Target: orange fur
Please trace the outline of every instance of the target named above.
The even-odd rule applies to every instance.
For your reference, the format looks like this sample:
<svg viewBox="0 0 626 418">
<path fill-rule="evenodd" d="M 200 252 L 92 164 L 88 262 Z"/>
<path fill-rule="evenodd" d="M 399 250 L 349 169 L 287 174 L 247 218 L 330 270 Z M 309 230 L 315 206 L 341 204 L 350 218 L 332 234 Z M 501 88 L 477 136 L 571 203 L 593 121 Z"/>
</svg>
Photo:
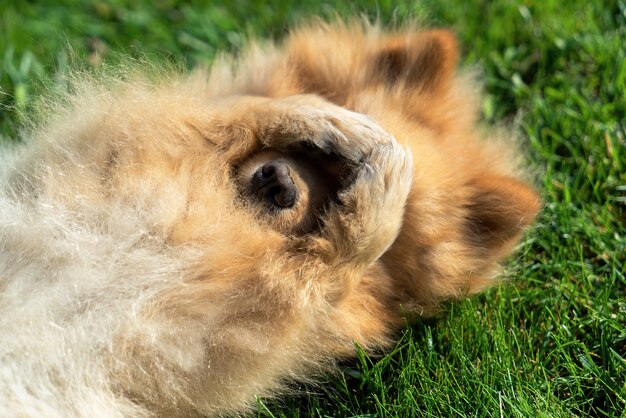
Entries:
<svg viewBox="0 0 626 418">
<path fill-rule="evenodd" d="M 415 164 L 413 185 L 402 230 L 396 242 L 381 260 L 393 278 L 404 309 L 424 315 L 435 312 L 440 301 L 475 293 L 488 286 L 499 261 L 508 255 L 524 230 L 532 223 L 541 205 L 536 193 L 519 179 L 519 169 L 513 157 L 513 143 L 493 134 L 487 136 L 477 127 L 478 101 L 470 80 L 454 73 L 459 53 L 455 36 L 447 30 L 402 31 L 389 34 L 367 25 L 350 24 L 333 26 L 315 25 L 294 32 L 286 43 L 286 55 L 278 65 L 268 94 L 279 96 L 303 93 L 314 93 L 347 108 L 370 115 L 399 140 L 411 148 Z"/>
<path fill-rule="evenodd" d="M 407 315 L 434 313 L 440 301 L 472 294 L 488 286 L 499 261 L 509 253 L 539 209 L 538 197 L 520 178 L 506 142 L 476 129 L 477 99 L 468 78 L 454 74 L 459 52 L 453 34 L 442 30 L 385 32 L 373 25 L 339 24 L 306 26 L 290 34 L 282 47 L 252 45 L 235 65 L 224 57 L 209 71 L 164 80 L 153 85 L 137 79 L 108 86 L 77 82 L 70 104 L 40 130 L 32 144 L 3 171 L 0 208 L 15 217 L 1 224 L 0 303 L 6 307 L 0 325 L 11 338 L 0 340 L 0 357 L 13 359 L 0 367 L 10 383 L 0 389 L 0 403 L 19 415 L 51 415 L 218 416 L 246 410 L 256 396 L 271 395 L 289 381 L 328 369 L 335 359 L 353 356 L 355 342 L 371 353 L 388 346 Z M 268 212 L 252 194 L 242 196 L 241 190 L 264 162 L 278 160 L 286 164 L 282 173 L 301 199 L 283 212 Z M 42 340 L 38 358 L 24 355 Z M 26 308 L 12 308 L 14 299 L 31 302 Z"/>
</svg>

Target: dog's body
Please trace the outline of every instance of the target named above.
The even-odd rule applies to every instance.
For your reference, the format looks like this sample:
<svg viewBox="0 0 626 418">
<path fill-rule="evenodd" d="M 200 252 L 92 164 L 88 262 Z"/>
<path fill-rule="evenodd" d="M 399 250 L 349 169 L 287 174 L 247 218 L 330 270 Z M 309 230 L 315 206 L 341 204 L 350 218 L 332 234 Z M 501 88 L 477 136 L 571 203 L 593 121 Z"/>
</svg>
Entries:
<svg viewBox="0 0 626 418">
<path fill-rule="evenodd" d="M 439 31 L 386 34 L 371 26 L 312 26 L 293 33 L 284 47 L 251 47 L 234 66 L 225 58 L 210 70 L 150 85 L 137 81 L 104 86 L 79 82 L 69 104 L 36 132 L 30 144 L 4 164 L 0 196 L 0 416 L 217 415 L 243 410 L 259 395 L 269 395 L 287 381 L 301 378 L 353 353 L 354 341 L 370 352 L 388 345 L 407 313 L 432 313 L 441 299 L 458 297 L 480 290 L 539 209 L 535 194 L 517 178 L 506 150 L 500 142 L 483 142 L 474 127 L 476 110 L 467 81 L 453 77 L 457 51 L 451 34 Z M 309 154 L 320 164 L 298 163 Z M 398 142 L 410 146 L 416 165 Z"/>
</svg>

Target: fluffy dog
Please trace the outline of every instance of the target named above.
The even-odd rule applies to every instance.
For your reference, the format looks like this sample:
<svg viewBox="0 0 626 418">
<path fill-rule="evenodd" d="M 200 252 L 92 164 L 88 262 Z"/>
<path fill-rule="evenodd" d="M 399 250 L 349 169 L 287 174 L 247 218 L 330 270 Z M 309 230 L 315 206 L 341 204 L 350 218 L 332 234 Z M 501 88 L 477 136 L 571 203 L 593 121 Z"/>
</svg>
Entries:
<svg viewBox="0 0 626 418">
<path fill-rule="evenodd" d="M 440 300 L 472 294 L 489 284 L 494 270 L 535 217 L 539 204 L 535 193 L 520 180 L 505 141 L 487 141 L 475 126 L 477 98 L 468 79 L 454 75 L 458 53 L 453 35 L 445 31 L 405 31 L 386 33 L 372 25 L 313 25 L 294 31 L 281 46 L 252 44 L 236 62 L 224 56 L 209 70 L 186 76 L 164 76 L 159 82 L 78 80 L 46 121 L 41 120 L 24 147 L 6 158 L 2 169 L 0 201 L 0 416 L 213 416 L 245 411 L 256 395 L 270 395 L 287 382 L 327 369 L 334 359 L 352 356 L 355 341 L 370 352 L 388 346 L 407 315 L 434 313 Z"/>
</svg>

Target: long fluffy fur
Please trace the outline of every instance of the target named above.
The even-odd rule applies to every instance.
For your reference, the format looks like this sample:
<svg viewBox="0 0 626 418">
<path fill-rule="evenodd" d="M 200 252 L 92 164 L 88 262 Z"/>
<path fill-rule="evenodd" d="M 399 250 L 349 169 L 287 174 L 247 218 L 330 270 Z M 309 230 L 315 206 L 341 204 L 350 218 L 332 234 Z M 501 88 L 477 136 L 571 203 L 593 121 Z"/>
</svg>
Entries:
<svg viewBox="0 0 626 418">
<path fill-rule="evenodd" d="M 539 207 L 534 193 L 521 182 L 501 141 L 484 142 L 475 128 L 475 93 L 466 78 L 454 76 L 457 51 L 452 35 L 442 31 L 386 33 L 376 26 L 356 24 L 313 25 L 296 30 L 281 46 L 252 44 L 237 61 L 223 56 L 211 69 L 150 82 L 137 77 L 118 82 L 83 79 L 73 83 L 73 92 L 48 121 L 31 132 L 27 146 L 5 157 L 0 183 L 0 416 L 163 416 L 220 415 L 245 411 L 256 395 L 269 396 L 288 382 L 325 369 L 335 359 L 352 355 L 354 341 L 370 352 L 387 346 L 408 312 L 433 313 L 442 299 L 459 297 L 485 287 L 500 259 L 508 253 Z M 238 194 L 231 178 L 232 167 L 265 147 L 286 151 L 304 140 L 324 150 L 328 146 L 353 169 L 353 179 L 323 215 L 321 230 L 302 237 L 272 230 Z M 412 150 L 416 165 L 390 133 Z"/>
</svg>

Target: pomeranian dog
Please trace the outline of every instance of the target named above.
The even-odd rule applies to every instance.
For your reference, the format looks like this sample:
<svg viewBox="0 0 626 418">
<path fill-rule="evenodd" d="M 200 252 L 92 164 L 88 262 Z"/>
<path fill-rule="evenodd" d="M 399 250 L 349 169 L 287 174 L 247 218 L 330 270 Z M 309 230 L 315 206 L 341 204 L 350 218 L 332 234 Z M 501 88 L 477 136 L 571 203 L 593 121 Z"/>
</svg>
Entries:
<svg viewBox="0 0 626 418">
<path fill-rule="evenodd" d="M 210 69 L 187 75 L 164 75 L 158 82 L 136 76 L 116 81 L 80 77 L 28 134 L 26 144 L 3 155 L 0 194 L 0 416 L 218 416 L 246 412 L 256 397 L 275 394 L 289 382 L 328 370 L 335 360 L 353 355 L 355 342 L 371 353 L 389 346 L 407 316 L 432 315 L 442 300 L 465 297 L 490 285 L 500 260 L 507 256 L 539 210 L 538 196 L 521 178 L 510 141 L 476 127 L 478 96 L 470 78 L 455 73 L 459 53 L 454 35 L 444 30 L 402 30 L 388 33 L 371 24 L 314 24 L 295 30 L 281 45 L 252 43 L 237 59 L 222 56 Z"/>
</svg>

